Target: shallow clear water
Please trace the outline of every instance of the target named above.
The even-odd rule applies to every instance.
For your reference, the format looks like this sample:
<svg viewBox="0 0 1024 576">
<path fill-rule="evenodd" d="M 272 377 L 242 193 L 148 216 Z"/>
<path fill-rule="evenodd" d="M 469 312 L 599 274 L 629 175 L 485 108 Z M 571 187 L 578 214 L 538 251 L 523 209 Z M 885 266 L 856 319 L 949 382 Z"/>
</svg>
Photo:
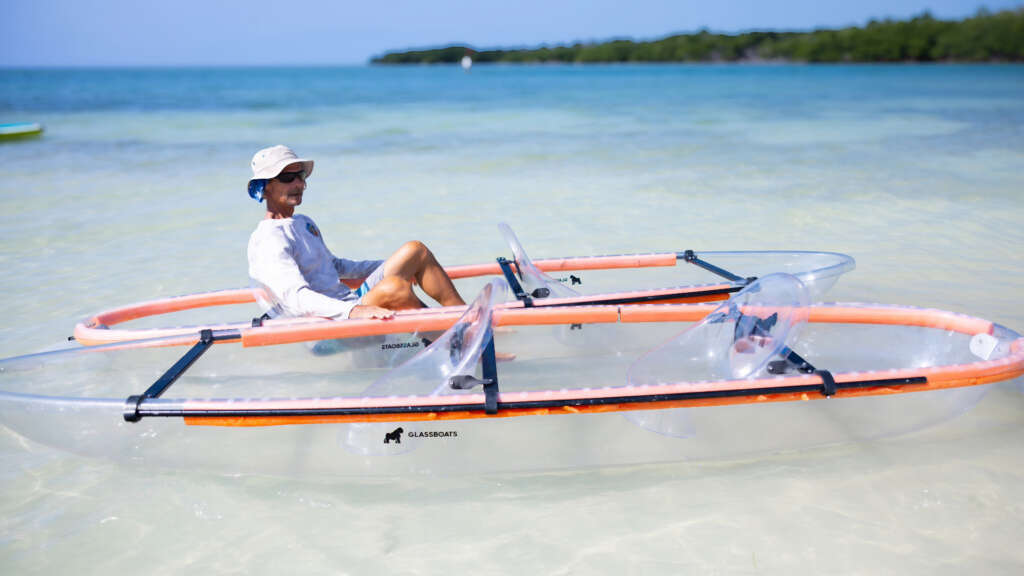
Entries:
<svg viewBox="0 0 1024 576">
<path fill-rule="evenodd" d="M 893 66 L 889 67 L 601 66 L 567 67 L 394 68 L 187 70 L 0 71 L 0 121 L 40 121 L 48 128 L 43 139 L 0 145 L 0 288 L 7 314 L 0 326 L 0 357 L 58 345 L 79 318 L 107 307 L 154 297 L 247 285 L 244 247 L 261 210 L 244 192 L 252 152 L 279 141 L 318 161 L 302 209 L 316 219 L 335 253 L 351 257 L 381 257 L 410 237 L 425 240 L 444 263 L 479 262 L 507 253 L 494 224 L 508 220 L 533 257 L 660 250 L 801 249 L 846 252 L 859 266 L 833 289 L 832 298 L 933 306 L 979 315 L 1024 330 L 1024 228 L 1024 66 Z M 73 457 L 33 444 L 8 431 L 0 435 L 0 562 L 12 572 L 105 572 L 144 562 L 148 573 L 178 573 L 191 566 L 219 572 L 441 573 L 454 571 L 571 573 L 676 572 L 806 573 L 841 572 L 961 573 L 966 565 L 990 574 L 1019 572 L 1024 462 L 1024 395 L 1005 385 L 994 390 L 966 416 L 904 438 L 739 461 L 507 476 L 347 481 L 220 477 L 186 471 L 153 471 Z"/>
</svg>

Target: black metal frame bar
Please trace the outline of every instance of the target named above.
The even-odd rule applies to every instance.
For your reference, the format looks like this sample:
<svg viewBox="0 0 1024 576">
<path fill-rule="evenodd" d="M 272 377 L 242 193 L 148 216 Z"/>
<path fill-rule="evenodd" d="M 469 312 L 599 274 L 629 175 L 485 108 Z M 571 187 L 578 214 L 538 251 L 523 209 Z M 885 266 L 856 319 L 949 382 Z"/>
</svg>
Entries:
<svg viewBox="0 0 1024 576">
<path fill-rule="evenodd" d="M 512 262 L 503 257 L 498 257 L 497 261 L 510 288 L 517 299 L 523 302 L 525 307 L 532 307 L 533 303 L 530 295 L 526 294 L 522 286 L 511 267 Z"/>
<path fill-rule="evenodd" d="M 691 298 L 695 299 L 705 297 L 731 294 L 743 289 L 742 284 L 725 288 L 720 288 L 698 291 L 690 291 L 660 294 L 656 295 L 613 298 L 566 303 L 556 302 L 538 304 L 534 302 L 533 307 L 542 307 L 546 306 L 557 307 L 576 307 L 594 305 L 632 304 L 653 303 L 684 298 Z"/>
<path fill-rule="evenodd" d="M 459 404 L 455 405 L 433 405 L 378 408 L 298 409 L 170 410 L 139 408 L 139 417 L 255 417 L 395 415 L 416 413 L 476 411 L 484 410 L 488 414 L 486 406 L 478 404 Z M 815 392 L 826 396 L 823 384 L 810 384 L 782 387 L 745 389 L 638 396 L 519 402 L 497 402 L 495 410 L 528 409 L 556 409 L 566 407 L 581 407 L 620 404 L 641 404 L 674 401 Z M 928 379 L 924 376 L 894 379 L 861 380 L 834 384 L 837 391 L 883 386 L 887 387 L 926 384 Z"/>
<path fill-rule="evenodd" d="M 743 278 L 728 271 L 705 261 L 699 258 L 693 250 L 687 250 L 677 254 L 677 259 L 682 259 L 687 262 L 695 265 L 711 272 L 730 281 L 750 283 L 754 281 L 756 277 Z"/>
<path fill-rule="evenodd" d="M 143 402 L 148 399 L 158 398 L 168 389 L 217 341 L 234 340 L 240 338 L 240 333 L 236 330 L 221 331 L 215 332 L 210 329 L 202 329 L 200 333 L 199 341 L 191 348 L 141 395 L 132 395 L 127 398 L 123 415 L 126 422 L 137 422 L 142 416 L 140 410 Z"/>
</svg>

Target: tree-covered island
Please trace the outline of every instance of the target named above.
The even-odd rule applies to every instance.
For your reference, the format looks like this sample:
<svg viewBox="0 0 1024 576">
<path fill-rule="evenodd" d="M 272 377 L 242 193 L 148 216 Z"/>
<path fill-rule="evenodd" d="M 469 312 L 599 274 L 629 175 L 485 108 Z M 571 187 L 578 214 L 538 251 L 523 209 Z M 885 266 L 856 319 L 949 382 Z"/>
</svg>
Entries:
<svg viewBox="0 0 1024 576">
<path fill-rule="evenodd" d="M 613 40 L 600 43 L 581 43 L 539 48 L 478 50 L 468 46 L 455 45 L 442 48 L 388 53 L 371 59 L 372 64 L 429 64 L 458 63 L 468 52 L 476 63 L 615 63 L 638 62 L 749 62 L 772 61 L 813 62 L 1024 62 L 1024 7 L 992 14 L 982 9 L 973 17 L 958 21 L 937 20 L 927 13 L 905 21 L 870 21 L 865 27 L 852 27 L 834 30 L 823 29 L 806 32 L 751 32 L 733 35 L 711 33 L 705 30 L 692 34 L 679 34 L 652 41 Z"/>
</svg>

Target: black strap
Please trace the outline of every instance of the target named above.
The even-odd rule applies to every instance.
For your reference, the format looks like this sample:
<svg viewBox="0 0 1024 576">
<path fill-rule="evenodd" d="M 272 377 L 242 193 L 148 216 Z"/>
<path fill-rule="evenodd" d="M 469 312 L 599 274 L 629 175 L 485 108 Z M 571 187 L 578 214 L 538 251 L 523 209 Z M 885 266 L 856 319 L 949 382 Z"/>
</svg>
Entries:
<svg viewBox="0 0 1024 576">
<path fill-rule="evenodd" d="M 821 391 L 824 396 L 830 397 L 835 395 L 838 387 L 832 374 L 827 370 L 819 370 L 791 349 L 786 346 L 780 353 L 784 360 L 775 361 L 768 364 L 767 371 L 771 374 L 785 374 L 790 367 L 793 367 L 802 373 L 809 374 L 814 374 L 818 376 L 822 379 Z"/>
<path fill-rule="evenodd" d="M 814 373 L 820 377 L 823 381 L 822 388 L 822 394 L 827 397 L 835 396 L 837 388 L 834 378 L 830 372 L 826 370 L 816 370 Z"/>
</svg>

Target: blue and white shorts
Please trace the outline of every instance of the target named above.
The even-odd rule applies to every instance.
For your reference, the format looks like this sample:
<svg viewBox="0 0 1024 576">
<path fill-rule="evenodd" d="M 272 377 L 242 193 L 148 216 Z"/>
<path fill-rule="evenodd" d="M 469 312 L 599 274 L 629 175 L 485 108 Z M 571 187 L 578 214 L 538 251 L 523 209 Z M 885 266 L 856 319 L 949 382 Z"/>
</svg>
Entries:
<svg viewBox="0 0 1024 576">
<path fill-rule="evenodd" d="M 375 287 L 384 278 L 384 265 L 381 264 L 370 274 L 355 292 L 356 296 L 359 298 L 359 302 L 362 303 L 362 297 Z"/>
</svg>

